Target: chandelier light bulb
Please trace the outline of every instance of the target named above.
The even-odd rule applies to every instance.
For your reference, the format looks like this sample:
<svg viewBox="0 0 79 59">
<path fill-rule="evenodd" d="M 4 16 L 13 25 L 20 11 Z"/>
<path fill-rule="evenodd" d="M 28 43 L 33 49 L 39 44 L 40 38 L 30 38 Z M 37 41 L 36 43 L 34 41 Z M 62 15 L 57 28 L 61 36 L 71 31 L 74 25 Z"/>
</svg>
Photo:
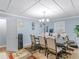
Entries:
<svg viewBox="0 0 79 59">
<path fill-rule="evenodd" d="M 47 19 L 45 20 L 48 22 L 51 20 Z"/>
<path fill-rule="evenodd" d="M 40 22 L 42 22 L 41 18 L 39 21 Z"/>
<path fill-rule="evenodd" d="M 43 22 L 46 20 L 44 19 L 40 20 Z"/>
</svg>

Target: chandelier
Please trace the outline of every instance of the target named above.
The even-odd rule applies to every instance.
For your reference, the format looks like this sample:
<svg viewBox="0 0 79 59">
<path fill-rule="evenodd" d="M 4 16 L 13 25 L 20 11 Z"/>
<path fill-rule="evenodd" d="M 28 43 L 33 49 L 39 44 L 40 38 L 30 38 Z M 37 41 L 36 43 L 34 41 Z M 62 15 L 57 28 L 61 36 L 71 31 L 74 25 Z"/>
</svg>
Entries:
<svg viewBox="0 0 79 59">
<path fill-rule="evenodd" d="M 39 19 L 39 22 L 43 23 L 51 21 L 49 20 L 50 19 L 46 17 L 46 12 L 44 11 L 43 13 L 43 17 Z"/>
</svg>

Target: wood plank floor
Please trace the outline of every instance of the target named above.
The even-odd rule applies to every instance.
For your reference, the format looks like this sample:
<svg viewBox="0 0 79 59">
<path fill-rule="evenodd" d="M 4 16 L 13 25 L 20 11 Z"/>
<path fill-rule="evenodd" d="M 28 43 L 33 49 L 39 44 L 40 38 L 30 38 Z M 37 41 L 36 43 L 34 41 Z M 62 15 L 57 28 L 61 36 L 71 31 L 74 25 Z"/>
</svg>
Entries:
<svg viewBox="0 0 79 59">
<path fill-rule="evenodd" d="M 48 58 L 44 55 L 44 53 L 42 52 L 40 53 L 39 52 L 34 53 L 35 56 L 37 56 L 37 59 L 56 59 L 56 57 L 54 55 L 50 54 Z M 71 52 L 73 54 L 68 56 L 68 58 L 65 58 L 65 59 L 79 59 L 79 49 L 75 49 L 73 52 Z M 7 55 L 5 54 L 6 52 L 0 52 L 0 59 L 7 59 L 5 55 Z M 27 53 L 27 50 L 26 50 L 26 53 Z M 24 59 L 23 57 L 22 59 Z M 4 56 L 2 57 L 2 56 Z M 3 57 L 5 57 L 3 58 Z M 26 58 L 25 59 L 26 59 Z"/>
<path fill-rule="evenodd" d="M 66 59 L 79 59 L 79 49 L 75 49 L 72 53 L 73 54 Z"/>
<path fill-rule="evenodd" d="M 67 55 L 69 56 L 63 59 L 79 59 L 79 49 L 74 49 L 74 51 L 69 53 L 73 54 L 71 55 Z M 56 59 L 55 55 L 50 54 L 48 58 L 46 59 Z M 44 55 L 44 53 L 40 53 L 41 54 L 43 54 L 42 58 L 43 57 L 47 57 L 45 56 Z M 36 53 L 36 57 L 38 54 L 38 53 Z M 41 56 L 40 58 L 41 59 Z"/>
</svg>

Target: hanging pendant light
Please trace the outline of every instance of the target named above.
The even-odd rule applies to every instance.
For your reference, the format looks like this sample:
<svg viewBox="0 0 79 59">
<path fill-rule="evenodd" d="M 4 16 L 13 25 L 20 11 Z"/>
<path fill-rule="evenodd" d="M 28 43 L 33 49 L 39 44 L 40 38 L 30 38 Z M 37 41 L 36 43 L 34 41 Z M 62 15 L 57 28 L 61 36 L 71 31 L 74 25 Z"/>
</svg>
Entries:
<svg viewBox="0 0 79 59">
<path fill-rule="evenodd" d="M 43 22 L 49 22 L 51 20 L 48 18 L 46 18 L 46 12 L 44 10 L 43 15 L 43 16 L 40 20 L 39 18 L 39 22 L 45 23 Z"/>
</svg>

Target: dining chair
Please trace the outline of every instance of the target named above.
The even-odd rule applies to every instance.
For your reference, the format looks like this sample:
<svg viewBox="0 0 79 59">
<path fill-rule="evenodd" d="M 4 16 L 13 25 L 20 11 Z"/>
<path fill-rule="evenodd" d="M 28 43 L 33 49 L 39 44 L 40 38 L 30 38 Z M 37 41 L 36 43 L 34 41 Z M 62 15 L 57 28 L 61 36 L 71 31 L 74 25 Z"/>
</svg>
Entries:
<svg viewBox="0 0 79 59">
<path fill-rule="evenodd" d="M 45 38 L 41 36 L 39 38 L 41 47 L 44 48 L 45 48 Z"/>
<path fill-rule="evenodd" d="M 47 39 L 47 48 L 48 46 L 47 54 L 47 58 L 50 53 L 56 56 L 56 59 L 58 59 L 58 55 L 62 50 L 62 48 L 57 47 L 56 44 L 56 40 L 50 37 L 48 38 Z"/>
<path fill-rule="evenodd" d="M 39 50 L 40 53 L 40 42 L 39 37 L 34 36 L 36 35 L 31 35 L 31 39 L 32 45 L 31 43 L 31 48 L 33 51 L 38 50 Z"/>
<path fill-rule="evenodd" d="M 64 54 L 62 56 L 64 55 L 65 57 L 68 57 L 68 55 L 71 55 L 70 51 L 73 51 L 73 49 L 72 48 L 69 48 L 69 39 L 67 38 L 67 34 L 66 33 L 61 33 L 61 34 L 59 34 L 60 35 L 57 40 L 60 40 L 61 42 L 60 43 L 56 42 L 56 44 L 57 46 L 62 48 L 62 54 Z M 62 43 L 61 43 L 62 42 Z"/>
<path fill-rule="evenodd" d="M 35 35 L 31 35 L 33 34 L 29 35 L 31 36 L 31 49 L 34 49 L 35 41 Z"/>
<path fill-rule="evenodd" d="M 45 53 L 45 56 L 47 56 L 47 50 L 48 52 L 47 48 L 48 50 L 47 43 L 47 37 L 42 37 L 41 35 L 40 40 L 40 45 L 43 51 L 44 49 Z"/>
<path fill-rule="evenodd" d="M 65 46 L 67 50 L 74 51 L 74 49 L 69 46 L 71 45 L 68 35 L 65 33 L 61 33 L 63 34 L 60 34 L 63 39 L 65 44 L 63 44 L 67 46 Z M 70 52 L 70 54 L 71 54 L 71 53 Z"/>
</svg>

